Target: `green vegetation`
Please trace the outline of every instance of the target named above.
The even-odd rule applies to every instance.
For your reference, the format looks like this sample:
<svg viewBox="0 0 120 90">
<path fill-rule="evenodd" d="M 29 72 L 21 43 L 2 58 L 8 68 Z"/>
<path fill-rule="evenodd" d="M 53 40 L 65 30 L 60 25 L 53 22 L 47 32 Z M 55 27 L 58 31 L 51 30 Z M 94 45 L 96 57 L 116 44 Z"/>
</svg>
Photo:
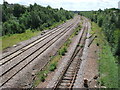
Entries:
<svg viewBox="0 0 120 90">
<path fill-rule="evenodd" d="M 8 47 L 10 47 L 15 44 L 24 40 L 26 40 L 34 36 L 35 36 L 43 30 L 47 29 L 51 29 L 64 22 L 68 19 L 70 19 L 72 18 L 74 14 L 73 13 L 63 9 L 63 8 L 58 9 L 54 9 L 49 6 L 45 7 L 40 6 L 35 3 L 34 5 L 26 6 L 28 7 L 18 4 L 9 4 L 8 2 L 4 1 L 4 2 L 0 7 L 2 7 L 2 23 L 0 19 L 0 32 L 2 32 L 2 37 L 0 37 L 1 40 L 2 38 L 2 50 Z M 1 13 L 1 8 L 0 11 Z M 3 25 L 3 30 L 2 28 Z"/>
<path fill-rule="evenodd" d="M 59 50 L 59 55 L 60 55 L 64 56 L 67 51 L 67 47 L 65 46 Z"/>
<path fill-rule="evenodd" d="M 92 22 L 93 21 L 98 24 L 98 26 L 102 29 L 99 31 L 98 29 L 100 28 L 96 28 L 99 32 L 98 35 L 99 33 L 99 38 L 100 38 L 98 42 L 99 43 L 101 47 L 100 58 L 100 70 L 101 78 L 100 80 L 101 84 L 107 86 L 109 88 L 113 88 L 118 87 L 118 80 L 120 80 L 120 78 L 118 78 L 118 74 L 120 74 L 120 71 L 118 71 L 120 67 L 119 68 L 120 60 L 120 24 L 119 26 L 120 22 L 120 9 L 110 8 L 112 9 L 106 9 L 103 11 L 104 10 L 93 11 L 89 11 L 79 12 L 79 14 L 89 18 Z M 103 34 L 105 35 L 101 34 L 101 36 L 100 37 L 100 33 L 105 33 Z M 95 27 L 97 27 L 96 25 Z M 120 84 L 120 81 L 119 82 Z"/>
<path fill-rule="evenodd" d="M 0 30 L 2 30 L 2 25 L 0 23 Z"/>
<path fill-rule="evenodd" d="M 96 40 L 96 44 L 99 44 L 100 48 L 99 55 L 99 69 L 100 77 L 99 81 L 101 86 L 106 86 L 108 88 L 118 88 L 118 67 L 116 61 L 117 63 L 117 60 L 114 56 L 111 50 L 111 46 L 109 44 L 106 39 L 107 38 L 102 32 L 102 30 L 96 23 L 92 22 L 92 33 L 96 33 L 97 37 L 98 36 Z"/>
<path fill-rule="evenodd" d="M 118 9 L 113 8 L 111 9 L 105 9 L 103 12 L 102 10 L 94 11 L 81 12 L 78 14 L 83 15 L 87 17 L 93 21 L 98 24 L 98 26 L 102 28 L 102 32 L 103 31 L 105 35 L 107 40 L 112 48 L 111 47 L 113 55 L 118 56 L 120 56 L 120 24 L 119 26 L 120 22 L 120 10 Z"/>
<path fill-rule="evenodd" d="M 77 35 L 80 30 L 81 30 L 82 27 L 81 25 L 82 25 L 82 23 L 79 24 L 78 27 L 75 29 L 75 32 L 73 32 L 73 34 L 70 37 L 69 39 L 73 38 L 76 35 Z M 81 21 L 82 22 L 82 21 Z"/>
<path fill-rule="evenodd" d="M 42 32 L 34 29 L 31 30 L 29 29 L 27 30 L 23 33 L 17 34 L 13 34 L 5 35 L 1 37 L 0 38 L 1 40 L 2 38 L 2 48 L 0 48 L 0 51 L 12 46 L 22 41 L 29 39 L 34 36 L 35 36 L 41 33 Z M 51 27 L 45 28 L 46 30 L 49 29 L 53 28 L 59 25 L 60 24 L 64 23 L 64 21 L 60 21 L 62 22 L 58 22 L 52 25 Z M 0 29 L 2 27 L 1 25 Z"/>
<path fill-rule="evenodd" d="M 18 43 L 19 42 L 26 40 L 30 38 L 39 34 L 40 32 L 41 31 L 36 31 L 34 32 L 30 30 L 26 30 L 26 32 L 25 33 L 17 34 L 10 35 L 6 35 L 2 37 L 2 50 L 8 47 L 10 47 Z"/>
<path fill-rule="evenodd" d="M 2 10 L 3 8 L 2 13 L 3 13 L 2 18 L 3 26 L 2 35 L 6 35 L 18 33 L 24 33 L 27 29 L 34 30 L 42 31 L 43 30 L 46 28 L 50 27 L 54 24 L 58 22 L 65 21 L 72 18 L 74 14 L 72 12 L 65 10 L 62 8 L 58 9 L 54 9 L 49 6 L 45 7 L 39 5 L 35 3 L 34 5 L 24 6 L 25 5 L 15 4 L 9 4 L 8 2 L 4 1 L 2 5 Z"/>
<path fill-rule="evenodd" d="M 69 46 L 71 42 L 71 39 L 76 35 L 76 31 L 77 33 L 81 28 L 80 24 L 74 31 L 74 32 L 69 38 L 58 51 L 57 54 L 58 55 L 52 56 L 51 57 L 51 61 L 46 65 L 42 71 L 38 72 L 35 80 L 33 84 L 33 87 L 36 87 L 40 82 L 44 82 L 46 77 L 47 77 L 48 73 L 54 71 L 56 69 L 58 62 L 62 57 L 63 56 L 64 56 L 67 51 L 67 49 Z"/>
<path fill-rule="evenodd" d="M 60 53 L 58 54 L 64 56 L 67 51 L 67 48 L 71 42 L 71 40 L 76 34 L 77 36 L 80 29 L 81 29 L 81 25 L 79 25 L 75 30 L 68 40 L 67 40 L 61 48 L 61 50 L 60 48 L 58 52 Z"/>
<path fill-rule="evenodd" d="M 51 56 L 51 62 L 49 62 L 45 68 L 41 71 L 37 73 L 37 76 L 33 84 L 33 87 L 36 87 L 40 82 L 44 82 L 46 77 L 47 77 L 48 73 L 55 70 L 57 65 L 57 62 L 60 60 L 61 56 L 59 55 L 55 56 Z"/>
</svg>

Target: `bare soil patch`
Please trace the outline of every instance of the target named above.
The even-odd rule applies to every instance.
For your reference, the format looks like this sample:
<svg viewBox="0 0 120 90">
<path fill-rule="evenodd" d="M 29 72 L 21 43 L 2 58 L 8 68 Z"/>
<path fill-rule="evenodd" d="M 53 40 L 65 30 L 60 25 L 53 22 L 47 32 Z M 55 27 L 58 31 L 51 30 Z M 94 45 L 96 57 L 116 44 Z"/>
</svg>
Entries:
<svg viewBox="0 0 120 90">
<path fill-rule="evenodd" d="M 84 72 L 85 70 L 83 77 L 84 75 L 84 78 L 88 79 L 89 83 L 88 86 L 89 84 L 89 88 L 95 88 L 97 86 L 98 72 L 98 60 L 97 62 L 98 58 L 98 49 L 99 51 L 98 47 L 94 41 L 90 46 L 88 51 L 88 55 L 86 64 L 85 68 Z"/>
</svg>

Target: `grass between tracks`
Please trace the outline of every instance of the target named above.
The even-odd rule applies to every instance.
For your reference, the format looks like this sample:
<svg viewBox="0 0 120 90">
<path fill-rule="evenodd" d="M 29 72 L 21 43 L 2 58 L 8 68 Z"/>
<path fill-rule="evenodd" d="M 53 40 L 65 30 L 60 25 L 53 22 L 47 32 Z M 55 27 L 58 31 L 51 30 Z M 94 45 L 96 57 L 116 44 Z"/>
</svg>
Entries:
<svg viewBox="0 0 120 90">
<path fill-rule="evenodd" d="M 36 74 L 36 78 L 34 82 L 33 83 L 33 87 L 39 86 L 37 85 L 41 82 L 44 82 L 46 77 L 47 77 L 48 74 L 56 69 L 58 62 L 62 57 L 63 56 L 64 56 L 67 51 L 67 49 L 69 46 L 71 42 L 71 40 L 76 34 L 77 36 L 80 29 L 81 29 L 81 25 L 79 25 L 75 30 L 74 28 L 74 32 L 67 40 L 63 45 L 58 51 L 56 55 L 55 56 L 51 56 L 51 60 L 44 68 L 44 69 Z"/>
<path fill-rule="evenodd" d="M 1 37 L 0 38 L 1 40 L 2 38 L 2 49 L 1 47 L 0 51 L 12 46 L 22 41 L 27 40 L 34 36 L 36 36 L 42 32 L 39 30 L 34 30 L 36 29 L 32 30 L 28 29 L 28 31 L 27 29 L 25 33 L 17 34 L 6 35 Z M 47 28 L 44 29 L 47 30 L 48 28 L 48 30 L 53 28 L 65 22 L 63 21 L 56 23 L 51 26 Z M 0 29 L 2 29 L 2 26 L 0 26 Z"/>
<path fill-rule="evenodd" d="M 116 62 L 117 60 L 113 55 L 111 51 L 111 48 L 108 43 L 105 36 L 102 32 L 101 28 L 100 27 L 99 28 L 97 24 L 92 22 L 92 33 L 96 33 L 98 37 L 97 36 L 96 42 L 99 46 L 100 47 L 99 54 L 99 58 L 98 63 L 99 61 L 99 67 L 100 79 L 97 81 L 99 82 L 101 86 L 106 86 L 108 88 L 117 88 L 118 86 L 118 67 Z"/>
</svg>

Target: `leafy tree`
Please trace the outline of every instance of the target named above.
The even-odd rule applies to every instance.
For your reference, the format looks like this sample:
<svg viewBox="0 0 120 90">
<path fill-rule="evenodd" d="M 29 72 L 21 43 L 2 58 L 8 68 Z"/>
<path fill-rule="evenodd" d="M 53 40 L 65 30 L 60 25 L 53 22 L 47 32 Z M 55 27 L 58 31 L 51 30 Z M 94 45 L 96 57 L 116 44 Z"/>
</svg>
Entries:
<svg viewBox="0 0 120 90">
<path fill-rule="evenodd" d="M 102 15 L 101 17 L 99 17 L 97 22 L 100 28 L 101 26 L 102 28 L 103 20 Z"/>
<path fill-rule="evenodd" d="M 42 7 L 42 6 L 35 3 L 34 5 L 29 4 L 31 5 L 27 7 L 26 7 L 22 5 L 18 4 L 10 4 L 6 2 L 4 2 L 2 6 L 3 10 L 3 19 L 2 17 L 3 25 L 3 35 L 18 33 L 22 33 L 25 32 L 26 29 L 37 30 L 35 29 L 43 30 L 44 28 L 52 26 L 53 24 L 60 21 L 64 21 L 73 17 L 73 13 L 65 10 L 62 7 L 59 11 L 59 9 L 54 9 L 49 6 L 45 7 Z"/>
<path fill-rule="evenodd" d="M 112 48 L 113 54 L 119 55 L 120 56 L 119 54 L 118 54 L 120 50 L 119 51 L 120 45 L 119 46 L 120 41 L 119 43 L 120 40 L 116 39 L 119 38 L 120 38 L 120 34 L 118 35 L 116 34 L 119 33 L 120 33 L 120 25 L 119 26 L 120 22 L 120 10 L 118 9 L 112 8 L 110 9 L 105 9 L 103 12 L 102 10 L 94 11 L 79 12 L 79 14 L 87 17 L 91 19 L 91 21 L 93 21 L 97 23 L 102 29 L 107 38 L 108 41 Z M 117 30 L 117 33 L 115 33 L 116 32 Z"/>
<path fill-rule="evenodd" d="M 10 34 L 18 33 L 22 33 L 26 31 L 25 30 L 24 26 L 20 24 L 14 20 L 10 20 L 6 22 L 3 24 L 3 35 Z"/>
<path fill-rule="evenodd" d="M 24 13 L 26 9 L 24 6 L 18 4 L 14 4 L 13 15 L 16 17 L 20 17 L 20 15 Z"/>
</svg>

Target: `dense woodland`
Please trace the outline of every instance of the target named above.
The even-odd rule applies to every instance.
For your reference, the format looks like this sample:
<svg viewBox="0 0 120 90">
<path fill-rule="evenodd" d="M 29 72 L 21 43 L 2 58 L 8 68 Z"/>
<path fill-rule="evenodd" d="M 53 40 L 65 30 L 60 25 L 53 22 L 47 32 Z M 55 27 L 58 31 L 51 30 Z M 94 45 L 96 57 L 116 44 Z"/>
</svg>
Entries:
<svg viewBox="0 0 120 90">
<path fill-rule="evenodd" d="M 79 12 L 79 14 L 87 17 L 99 25 L 102 29 L 102 30 L 106 36 L 107 38 L 107 40 L 112 48 L 112 51 L 115 56 L 120 56 L 120 10 L 118 9 L 113 8 L 111 9 L 106 9 L 103 11 L 104 10 L 92 11 L 87 11 Z"/>
<path fill-rule="evenodd" d="M 73 13 L 69 11 L 67 11 L 62 8 L 58 9 L 54 9 L 49 6 L 45 7 L 39 5 L 35 3 L 34 5 L 25 6 L 18 4 L 10 4 L 6 2 L 4 2 L 2 6 L 2 19 L 3 27 L 2 34 L 3 36 L 6 35 L 18 33 L 22 33 L 26 31 L 27 29 L 34 30 L 32 31 L 37 30 L 43 30 L 45 28 L 52 26 L 54 23 L 62 21 L 66 21 L 66 20 L 71 18 L 73 17 Z"/>
</svg>

